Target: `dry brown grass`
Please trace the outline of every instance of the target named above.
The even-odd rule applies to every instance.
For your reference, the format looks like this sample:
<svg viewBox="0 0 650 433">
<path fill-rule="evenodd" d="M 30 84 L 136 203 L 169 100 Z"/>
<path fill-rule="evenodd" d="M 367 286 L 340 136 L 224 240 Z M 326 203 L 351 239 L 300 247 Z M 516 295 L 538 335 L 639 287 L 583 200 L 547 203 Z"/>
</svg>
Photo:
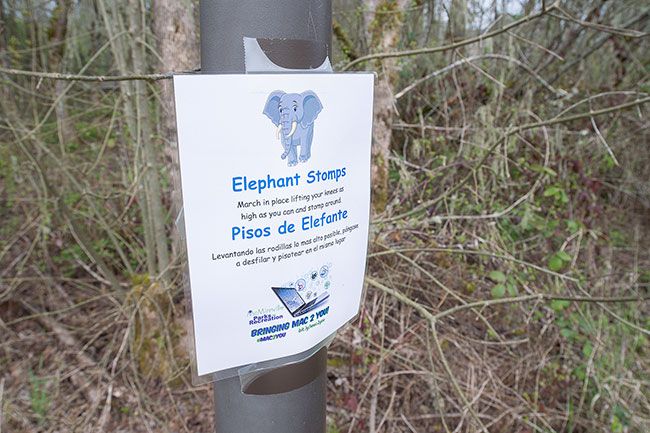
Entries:
<svg viewBox="0 0 650 433">
<path fill-rule="evenodd" d="M 389 138 L 388 191 L 372 221 L 366 297 L 358 320 L 341 332 L 329 349 L 329 433 L 496 432 L 513 433 L 586 432 L 643 433 L 650 431 L 649 293 L 650 281 L 650 155 L 648 49 L 649 14 L 643 1 L 609 2 L 575 0 L 558 9 L 496 22 L 492 39 L 470 36 L 467 43 L 437 40 L 439 22 L 423 13 L 429 2 L 417 2 L 402 16 L 403 28 L 390 34 L 396 53 L 375 53 L 358 62 L 390 58 L 383 116 L 394 113 L 382 135 Z M 76 136 L 74 143 L 59 143 L 56 122 L 48 117 L 55 105 L 56 88 L 47 76 L 10 74 L 3 68 L 0 107 L 0 411 L 0 432 L 114 431 L 119 432 L 189 432 L 212 431 L 212 387 L 191 387 L 182 291 L 183 252 L 174 250 L 166 276 L 149 274 L 140 192 L 141 168 L 137 149 L 132 145 L 119 87 L 100 88 L 92 82 L 70 85 L 66 97 Z M 338 14 L 338 44 L 365 55 L 363 37 L 352 32 L 368 11 L 347 9 Z M 40 70 L 34 48 L 16 36 L 11 60 L 23 69 Z M 112 54 L 106 53 L 95 73 L 111 75 Z M 157 88 L 148 80 L 146 90 L 155 119 Z M 153 145 L 164 148 L 160 130 L 155 130 Z M 107 41 L 102 29 L 92 36 Z M 168 189 L 162 203 L 170 208 Z"/>
</svg>

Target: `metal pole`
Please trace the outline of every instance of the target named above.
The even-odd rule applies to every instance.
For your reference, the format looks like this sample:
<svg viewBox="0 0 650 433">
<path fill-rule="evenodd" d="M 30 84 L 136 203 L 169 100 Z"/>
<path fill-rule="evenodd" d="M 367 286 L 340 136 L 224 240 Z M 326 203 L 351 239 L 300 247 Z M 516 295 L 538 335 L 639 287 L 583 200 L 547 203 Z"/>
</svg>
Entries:
<svg viewBox="0 0 650 433">
<path fill-rule="evenodd" d="M 305 40 L 323 42 L 331 53 L 332 27 L 331 0 L 200 0 L 201 51 L 201 65 L 203 73 L 245 73 L 244 63 L 243 37 L 248 37 L 278 40 Z M 304 54 L 298 50 L 293 52 L 295 63 L 305 62 Z M 303 68 L 307 69 L 311 66 L 306 64 Z"/>
<path fill-rule="evenodd" d="M 200 7 L 201 42 L 201 67 L 203 73 L 245 73 L 244 38 L 259 38 L 267 41 L 265 47 L 293 69 L 305 69 L 314 68 L 313 58 L 308 60 L 310 49 L 300 42 L 291 45 L 291 41 L 312 41 L 324 47 L 330 53 L 332 31 L 331 0 L 201 0 Z M 308 359 L 265 372 L 243 387 L 239 376 L 215 382 L 214 388 L 216 433 L 326 433 L 326 371 L 327 349 L 324 347 Z M 280 45 L 284 43 L 290 44 L 284 51 Z"/>
<path fill-rule="evenodd" d="M 323 348 L 313 356 L 302 362 L 285 366 L 266 372 L 242 391 L 240 378 L 236 377 L 216 382 L 214 386 L 215 410 L 215 433 L 326 433 L 326 369 L 327 349 Z"/>
</svg>

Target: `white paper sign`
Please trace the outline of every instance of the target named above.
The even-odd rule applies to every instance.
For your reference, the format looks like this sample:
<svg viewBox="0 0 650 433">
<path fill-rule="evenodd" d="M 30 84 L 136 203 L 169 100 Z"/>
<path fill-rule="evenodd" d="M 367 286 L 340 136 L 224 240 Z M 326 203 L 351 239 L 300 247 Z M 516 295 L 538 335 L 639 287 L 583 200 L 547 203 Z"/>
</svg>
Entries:
<svg viewBox="0 0 650 433">
<path fill-rule="evenodd" d="M 372 120 L 373 74 L 269 74 L 265 75 L 183 75 L 174 77 L 186 236 L 188 252 L 197 370 L 199 376 L 244 365 L 293 355 L 314 347 L 354 317 L 359 311 L 365 269 L 370 206 L 370 156 Z"/>
</svg>

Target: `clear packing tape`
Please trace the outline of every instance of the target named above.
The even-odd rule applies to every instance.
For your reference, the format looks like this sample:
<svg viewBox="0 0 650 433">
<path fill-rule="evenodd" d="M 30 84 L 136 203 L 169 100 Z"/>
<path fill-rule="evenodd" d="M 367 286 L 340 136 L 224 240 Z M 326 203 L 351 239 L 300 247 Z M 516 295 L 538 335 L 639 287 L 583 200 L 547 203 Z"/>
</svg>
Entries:
<svg viewBox="0 0 650 433">
<path fill-rule="evenodd" d="M 329 59 L 327 46 L 321 42 L 316 41 L 281 39 L 263 39 L 243 37 L 246 73 L 293 72 L 321 73 L 332 72 L 332 67 Z M 300 59 L 304 68 L 301 64 L 295 60 Z"/>
</svg>

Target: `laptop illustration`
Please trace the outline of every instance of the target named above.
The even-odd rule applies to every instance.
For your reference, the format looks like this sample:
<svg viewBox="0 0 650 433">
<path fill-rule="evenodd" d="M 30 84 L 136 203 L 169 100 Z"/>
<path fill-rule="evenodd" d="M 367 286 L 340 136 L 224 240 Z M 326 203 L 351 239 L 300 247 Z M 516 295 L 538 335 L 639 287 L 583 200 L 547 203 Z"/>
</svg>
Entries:
<svg viewBox="0 0 650 433">
<path fill-rule="evenodd" d="M 276 287 L 272 287 L 272 289 L 293 317 L 297 317 L 305 314 L 322 305 L 329 297 L 329 293 L 323 293 L 306 304 L 296 288 Z"/>
</svg>

